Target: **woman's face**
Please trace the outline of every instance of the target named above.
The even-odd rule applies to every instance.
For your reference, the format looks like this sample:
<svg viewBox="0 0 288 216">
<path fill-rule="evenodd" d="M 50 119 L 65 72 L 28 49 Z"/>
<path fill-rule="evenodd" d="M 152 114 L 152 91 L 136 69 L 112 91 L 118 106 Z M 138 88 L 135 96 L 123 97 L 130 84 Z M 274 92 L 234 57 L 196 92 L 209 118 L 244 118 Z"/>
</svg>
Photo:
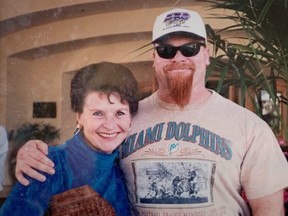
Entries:
<svg viewBox="0 0 288 216">
<path fill-rule="evenodd" d="M 108 101 L 107 94 L 95 91 L 88 93 L 84 101 L 83 112 L 77 114 L 78 123 L 82 126 L 85 138 L 87 143 L 96 149 L 105 153 L 112 153 L 114 149 L 118 147 L 127 136 L 128 134 L 131 123 L 131 116 L 129 110 L 129 106 L 128 102 L 124 101 L 122 103 L 119 95 L 115 93 L 111 94 Z"/>
</svg>

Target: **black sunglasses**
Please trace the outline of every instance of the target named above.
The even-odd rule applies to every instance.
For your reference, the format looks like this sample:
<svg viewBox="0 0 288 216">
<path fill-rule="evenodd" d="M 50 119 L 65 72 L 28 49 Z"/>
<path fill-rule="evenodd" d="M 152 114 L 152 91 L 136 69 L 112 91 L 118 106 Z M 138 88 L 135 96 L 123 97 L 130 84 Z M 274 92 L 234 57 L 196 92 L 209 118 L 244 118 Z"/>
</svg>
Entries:
<svg viewBox="0 0 288 216">
<path fill-rule="evenodd" d="M 166 59 L 170 59 L 174 58 L 178 50 L 180 51 L 183 56 L 187 57 L 191 57 L 196 55 L 199 53 L 201 46 L 207 47 L 205 43 L 197 42 L 193 42 L 195 43 L 190 43 L 179 46 L 174 46 L 166 44 L 160 44 L 156 46 L 155 47 L 156 50 L 158 55 L 162 58 Z"/>
</svg>

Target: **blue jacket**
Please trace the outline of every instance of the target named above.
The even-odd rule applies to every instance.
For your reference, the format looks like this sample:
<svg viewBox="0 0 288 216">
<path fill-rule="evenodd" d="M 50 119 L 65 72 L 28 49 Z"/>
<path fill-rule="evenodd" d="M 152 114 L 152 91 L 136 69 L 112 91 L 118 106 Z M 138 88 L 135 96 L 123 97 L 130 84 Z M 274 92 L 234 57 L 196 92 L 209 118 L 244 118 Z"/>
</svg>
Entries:
<svg viewBox="0 0 288 216">
<path fill-rule="evenodd" d="M 0 215 L 3 216 L 37 216 L 44 215 L 45 211 L 48 209 L 51 197 L 56 194 L 63 192 L 67 190 L 88 184 L 111 204 L 118 215 L 125 216 L 130 214 L 126 189 L 117 163 L 118 151 L 116 150 L 111 154 L 106 154 L 95 151 L 91 147 L 84 143 L 80 133 L 63 144 L 55 147 L 49 147 L 49 157 L 54 161 L 56 173 L 53 175 L 46 175 L 47 180 L 44 182 L 40 182 L 29 178 L 30 184 L 28 187 L 24 186 L 19 183 L 16 183 L 0 210 Z"/>
</svg>

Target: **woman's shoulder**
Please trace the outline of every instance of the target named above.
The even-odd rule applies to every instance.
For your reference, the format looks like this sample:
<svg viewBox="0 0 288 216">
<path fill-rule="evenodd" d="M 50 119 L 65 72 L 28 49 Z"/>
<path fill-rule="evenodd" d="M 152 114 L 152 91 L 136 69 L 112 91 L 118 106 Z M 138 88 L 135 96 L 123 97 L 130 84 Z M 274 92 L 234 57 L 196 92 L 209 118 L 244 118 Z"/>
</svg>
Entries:
<svg viewBox="0 0 288 216">
<path fill-rule="evenodd" d="M 64 167 L 68 167 L 64 164 L 67 164 L 67 157 L 69 153 L 69 145 L 73 145 L 73 144 L 75 141 L 75 137 L 72 137 L 72 138 L 68 140 L 61 144 L 50 146 L 48 146 L 48 158 L 52 160 L 54 162 L 55 166 L 59 167 L 63 167 L 63 164 L 65 165 Z"/>
</svg>

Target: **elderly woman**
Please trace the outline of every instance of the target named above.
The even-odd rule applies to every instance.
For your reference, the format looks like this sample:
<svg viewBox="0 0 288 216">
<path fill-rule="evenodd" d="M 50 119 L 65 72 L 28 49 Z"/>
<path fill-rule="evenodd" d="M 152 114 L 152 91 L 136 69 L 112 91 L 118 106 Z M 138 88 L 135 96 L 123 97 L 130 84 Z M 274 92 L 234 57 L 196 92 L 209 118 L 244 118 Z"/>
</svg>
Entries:
<svg viewBox="0 0 288 216">
<path fill-rule="evenodd" d="M 44 215 L 48 208 L 51 198 L 55 195 L 74 188 L 78 188 L 82 186 L 88 185 L 112 206 L 117 215 L 130 215 L 126 191 L 117 162 L 118 151 L 117 147 L 121 144 L 128 134 L 131 124 L 132 116 L 135 115 L 138 109 L 138 97 L 137 99 L 138 87 L 137 82 L 131 72 L 125 67 L 121 65 L 107 62 L 100 63 L 87 66 L 79 70 L 71 81 L 71 107 L 77 116 L 77 131 L 74 136 L 63 144 L 58 146 L 49 147 L 49 158 L 54 161 L 56 173 L 51 176 L 46 174 L 46 182 L 39 182 L 30 178 L 30 185 L 27 187 L 17 183 L 16 184 L 0 210 L 0 215 L 27 215 L 31 216 L 36 215 Z"/>
</svg>

